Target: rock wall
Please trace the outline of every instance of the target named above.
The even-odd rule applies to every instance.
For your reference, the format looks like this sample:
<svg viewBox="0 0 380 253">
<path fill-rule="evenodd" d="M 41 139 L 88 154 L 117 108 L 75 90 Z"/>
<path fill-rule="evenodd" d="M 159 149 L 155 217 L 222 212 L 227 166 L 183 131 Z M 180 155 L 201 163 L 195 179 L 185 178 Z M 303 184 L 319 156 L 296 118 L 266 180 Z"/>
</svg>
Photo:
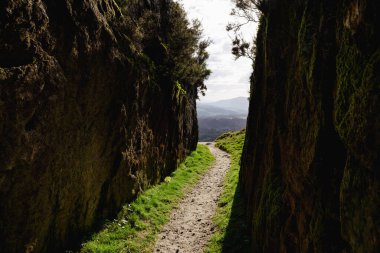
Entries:
<svg viewBox="0 0 380 253">
<path fill-rule="evenodd" d="M 251 98 L 240 178 L 249 208 L 248 212 L 252 228 L 253 252 L 380 252 L 380 87 L 380 27 L 379 2 L 374 0 L 355 0 L 323 1 L 300 0 L 296 1 L 271 1 L 272 5 L 264 6 L 256 42 L 257 51 L 251 86 Z"/>
<path fill-rule="evenodd" d="M 139 191 L 150 185 L 158 182 L 175 169 L 177 165 L 189 151 L 195 149 L 197 141 L 196 105 L 197 87 L 184 84 L 181 88 L 170 79 L 171 64 L 166 64 L 170 74 L 163 75 L 158 69 L 168 57 L 162 42 L 171 31 L 164 23 L 169 19 L 168 8 L 169 0 L 139 1 L 135 11 L 136 19 L 147 12 L 155 14 L 160 32 L 155 41 L 161 40 L 161 47 L 151 52 L 141 36 L 132 24 L 133 19 L 122 14 L 118 5 L 112 0 L 3 0 L 0 4 L 0 213 L 0 252 L 59 252 L 77 246 L 85 233 L 92 230 L 102 220 L 115 214 L 122 204 L 134 198 Z M 185 88 L 186 94 L 178 91 Z"/>
</svg>

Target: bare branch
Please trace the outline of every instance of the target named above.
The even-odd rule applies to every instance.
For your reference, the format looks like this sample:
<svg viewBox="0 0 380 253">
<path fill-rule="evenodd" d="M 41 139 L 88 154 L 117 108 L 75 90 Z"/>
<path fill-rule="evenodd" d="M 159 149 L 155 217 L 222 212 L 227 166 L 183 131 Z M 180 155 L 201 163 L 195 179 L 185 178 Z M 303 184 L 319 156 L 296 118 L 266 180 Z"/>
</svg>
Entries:
<svg viewBox="0 0 380 253">
<path fill-rule="evenodd" d="M 246 41 L 241 33 L 242 27 L 252 22 L 258 22 L 258 17 L 264 12 L 266 0 L 234 0 L 236 8 L 232 9 L 231 15 L 243 21 L 233 23 L 229 23 L 226 28 L 227 31 L 232 31 L 234 35 L 234 38 L 232 38 L 233 45 L 232 50 L 232 54 L 235 55 L 235 59 L 242 57 L 246 57 L 254 61 L 255 53 L 256 49 L 253 43 L 250 43 Z"/>
</svg>

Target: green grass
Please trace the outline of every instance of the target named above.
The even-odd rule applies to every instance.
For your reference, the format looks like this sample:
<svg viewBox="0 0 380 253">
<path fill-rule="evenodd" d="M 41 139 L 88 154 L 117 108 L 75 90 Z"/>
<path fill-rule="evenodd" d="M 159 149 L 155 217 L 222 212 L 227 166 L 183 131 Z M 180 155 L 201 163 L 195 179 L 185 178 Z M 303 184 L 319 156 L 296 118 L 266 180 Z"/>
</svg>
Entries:
<svg viewBox="0 0 380 253">
<path fill-rule="evenodd" d="M 82 253 L 97 252 L 108 253 L 123 252 L 137 252 L 141 253 L 148 252 L 152 252 L 157 235 L 164 224 L 168 222 L 171 211 L 179 202 L 184 195 L 187 189 L 196 184 L 201 177 L 209 168 L 214 161 L 214 157 L 206 146 L 202 145 L 198 145 L 197 150 L 193 152 L 188 157 L 170 177 L 167 177 L 163 183 L 148 190 L 139 195 L 135 201 L 124 206 L 117 219 L 105 225 L 104 229 L 100 232 L 94 235 L 90 241 L 86 242 L 81 250 Z"/>
<path fill-rule="evenodd" d="M 207 246 L 205 252 L 208 253 L 214 253 L 225 252 L 230 253 L 237 252 L 241 253 L 250 252 L 250 242 L 248 234 L 248 229 L 246 223 L 245 208 L 239 185 L 238 187 L 240 166 L 239 164 L 245 137 L 245 131 L 238 131 L 240 132 L 225 133 L 216 140 L 216 146 L 227 152 L 231 155 L 231 167 L 225 179 L 223 192 L 218 204 L 218 208 L 214 217 L 213 221 L 216 226 L 216 231 Z"/>
</svg>

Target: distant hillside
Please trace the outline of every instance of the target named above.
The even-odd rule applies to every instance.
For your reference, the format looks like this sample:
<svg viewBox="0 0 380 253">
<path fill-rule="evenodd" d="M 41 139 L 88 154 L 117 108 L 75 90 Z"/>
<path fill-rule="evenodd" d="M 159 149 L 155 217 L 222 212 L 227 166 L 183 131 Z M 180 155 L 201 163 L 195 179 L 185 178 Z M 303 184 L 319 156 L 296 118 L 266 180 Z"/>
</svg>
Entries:
<svg viewBox="0 0 380 253">
<path fill-rule="evenodd" d="M 248 112 L 248 107 L 249 103 L 248 98 L 244 97 L 239 97 L 231 99 L 217 101 L 215 102 L 198 102 L 197 105 L 198 120 L 199 126 L 199 141 L 213 141 L 217 137 L 222 134 L 226 132 L 240 130 L 245 128 L 246 123 L 246 119 Z"/>
<path fill-rule="evenodd" d="M 234 98 L 225 100 L 221 100 L 216 102 L 207 103 L 207 104 L 212 106 L 226 109 L 241 113 L 244 113 L 246 116 L 248 112 L 249 101 L 247 97 L 238 97 Z"/>
<path fill-rule="evenodd" d="M 230 99 L 217 101 L 215 102 L 204 102 L 198 101 L 197 106 L 198 118 L 212 117 L 221 116 L 230 116 L 234 117 L 238 116 L 244 118 L 247 116 L 249 103 L 248 98 L 244 97 L 237 97 Z"/>
<path fill-rule="evenodd" d="M 198 118 L 219 117 L 218 116 L 226 117 L 224 116 L 233 116 L 238 114 L 238 113 L 232 110 L 226 109 L 207 104 L 198 104 L 197 108 Z"/>
</svg>

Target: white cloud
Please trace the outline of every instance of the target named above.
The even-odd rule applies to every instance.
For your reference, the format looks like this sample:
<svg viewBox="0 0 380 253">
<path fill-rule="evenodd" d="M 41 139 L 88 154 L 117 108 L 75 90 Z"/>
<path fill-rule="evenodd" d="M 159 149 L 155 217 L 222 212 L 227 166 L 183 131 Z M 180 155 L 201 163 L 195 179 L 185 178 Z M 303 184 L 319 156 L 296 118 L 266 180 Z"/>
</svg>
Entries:
<svg viewBox="0 0 380 253">
<path fill-rule="evenodd" d="M 233 5 L 232 0 L 178 0 L 184 7 L 188 14 L 189 19 L 199 19 L 202 23 L 205 38 L 209 38 L 213 41 L 208 50 L 210 54 L 210 58 L 207 65 L 214 72 L 206 82 L 208 89 L 205 97 L 201 97 L 202 101 L 213 101 L 241 96 L 248 96 L 249 86 L 249 80 L 252 70 L 252 64 L 250 60 L 246 59 L 240 59 L 236 61 L 231 53 L 231 49 L 232 45 L 231 40 L 226 30 L 227 23 L 235 21 L 230 15 Z M 247 33 L 247 40 L 251 40 L 252 36 L 256 33 L 256 23 L 245 28 L 245 33 Z"/>
</svg>

